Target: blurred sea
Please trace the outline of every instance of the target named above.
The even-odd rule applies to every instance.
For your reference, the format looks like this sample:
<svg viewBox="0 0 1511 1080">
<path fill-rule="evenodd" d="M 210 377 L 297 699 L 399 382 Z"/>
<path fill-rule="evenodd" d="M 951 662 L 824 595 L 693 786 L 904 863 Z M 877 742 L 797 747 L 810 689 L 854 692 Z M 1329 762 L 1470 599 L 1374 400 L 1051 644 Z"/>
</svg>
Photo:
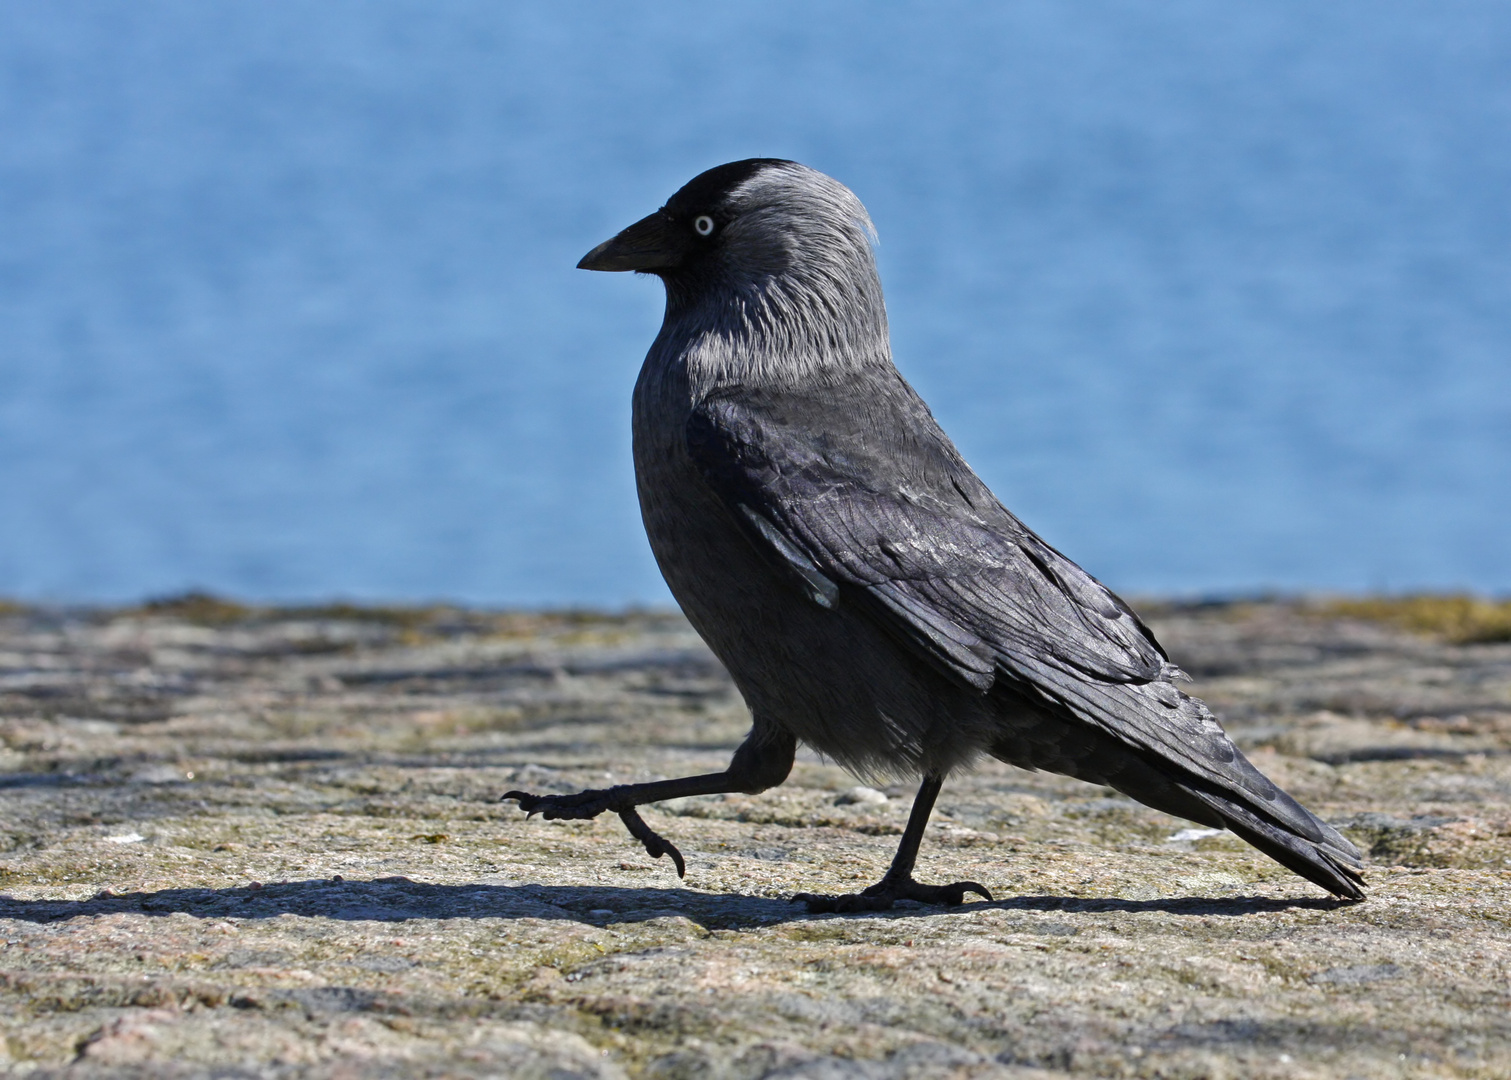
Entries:
<svg viewBox="0 0 1511 1080">
<path fill-rule="evenodd" d="M 650 210 L 700 169 L 746 155 L 794 157 L 843 179 L 867 202 L 878 227 L 897 359 L 981 474 L 1028 524 L 1114 587 L 1135 593 L 1439 587 L 1511 590 L 1511 11 L 1498 1 L 901 3 L 357 0 L 3 0 L 0 4 L 0 594 L 37 600 L 127 600 L 199 587 L 243 597 L 613 605 L 667 600 L 639 527 L 628 452 L 628 391 L 661 316 L 659 283 L 572 269 L 585 250 Z"/>
</svg>

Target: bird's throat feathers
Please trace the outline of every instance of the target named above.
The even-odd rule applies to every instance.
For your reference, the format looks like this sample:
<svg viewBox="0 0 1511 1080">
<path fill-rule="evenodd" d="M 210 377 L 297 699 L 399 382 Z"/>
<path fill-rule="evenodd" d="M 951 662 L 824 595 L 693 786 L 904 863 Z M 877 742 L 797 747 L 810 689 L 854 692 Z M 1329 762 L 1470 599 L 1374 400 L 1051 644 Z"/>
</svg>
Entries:
<svg viewBox="0 0 1511 1080">
<path fill-rule="evenodd" d="M 816 381 L 822 383 L 849 375 L 865 367 L 890 366 L 891 360 L 885 314 L 879 302 L 874 309 L 852 312 L 849 320 L 835 320 L 823 299 L 796 289 L 769 288 L 757 293 L 737 293 L 723 297 L 716 311 L 705 304 L 696 309 L 669 313 L 648 361 L 683 368 L 696 395 L 733 385 L 796 389 Z"/>
</svg>

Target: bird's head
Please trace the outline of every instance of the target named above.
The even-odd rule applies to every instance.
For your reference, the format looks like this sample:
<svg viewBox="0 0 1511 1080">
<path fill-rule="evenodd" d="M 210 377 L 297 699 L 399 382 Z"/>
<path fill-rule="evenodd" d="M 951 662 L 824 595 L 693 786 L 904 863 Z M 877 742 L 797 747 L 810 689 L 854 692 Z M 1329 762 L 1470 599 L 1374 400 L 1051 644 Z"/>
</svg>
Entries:
<svg viewBox="0 0 1511 1080">
<path fill-rule="evenodd" d="M 720 165 L 695 177 L 671 197 L 664 206 L 589 252 L 577 265 L 587 270 L 650 272 L 664 279 L 672 309 L 704 303 L 752 305 L 751 316 L 772 304 L 788 309 L 815 303 L 829 312 L 869 313 L 885 320 L 872 249 L 874 233 L 868 214 L 858 198 L 840 182 L 796 162 L 777 159 L 751 159 Z"/>
</svg>

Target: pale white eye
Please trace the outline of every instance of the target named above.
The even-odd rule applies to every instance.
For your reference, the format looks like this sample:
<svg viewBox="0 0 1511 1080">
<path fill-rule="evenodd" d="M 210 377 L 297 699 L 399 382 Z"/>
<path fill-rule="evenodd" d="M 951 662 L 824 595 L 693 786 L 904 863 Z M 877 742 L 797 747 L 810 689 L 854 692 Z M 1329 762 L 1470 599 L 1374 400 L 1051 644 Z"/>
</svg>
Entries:
<svg viewBox="0 0 1511 1080">
<path fill-rule="evenodd" d="M 715 222 L 709 215 L 701 215 L 695 218 L 693 225 L 696 232 L 701 236 L 706 237 L 711 235 L 715 228 Z"/>
</svg>

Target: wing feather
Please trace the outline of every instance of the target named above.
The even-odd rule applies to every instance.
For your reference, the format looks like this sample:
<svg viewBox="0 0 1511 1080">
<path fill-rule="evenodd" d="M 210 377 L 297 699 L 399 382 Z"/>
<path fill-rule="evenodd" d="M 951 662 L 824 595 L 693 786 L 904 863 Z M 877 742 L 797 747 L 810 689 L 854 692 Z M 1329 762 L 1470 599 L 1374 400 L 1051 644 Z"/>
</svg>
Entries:
<svg viewBox="0 0 1511 1080">
<path fill-rule="evenodd" d="M 1095 728 L 1225 787 L 1236 785 L 1271 813 L 1302 832 L 1314 828 L 1311 817 L 1241 758 L 1206 708 L 1169 684 L 1174 667 L 1150 633 L 1121 600 L 1002 509 L 957 457 L 957 474 L 931 486 L 917 482 L 924 469 L 875 467 L 851 445 L 840 452 L 824 437 L 786 423 L 750 403 L 715 398 L 696 411 L 688 423 L 687 446 L 708 484 L 744 524 L 751 539 L 774 557 L 818 604 L 853 604 L 946 676 L 985 694 L 1000 676 Z M 894 467 L 898 447 L 887 449 Z"/>
</svg>

